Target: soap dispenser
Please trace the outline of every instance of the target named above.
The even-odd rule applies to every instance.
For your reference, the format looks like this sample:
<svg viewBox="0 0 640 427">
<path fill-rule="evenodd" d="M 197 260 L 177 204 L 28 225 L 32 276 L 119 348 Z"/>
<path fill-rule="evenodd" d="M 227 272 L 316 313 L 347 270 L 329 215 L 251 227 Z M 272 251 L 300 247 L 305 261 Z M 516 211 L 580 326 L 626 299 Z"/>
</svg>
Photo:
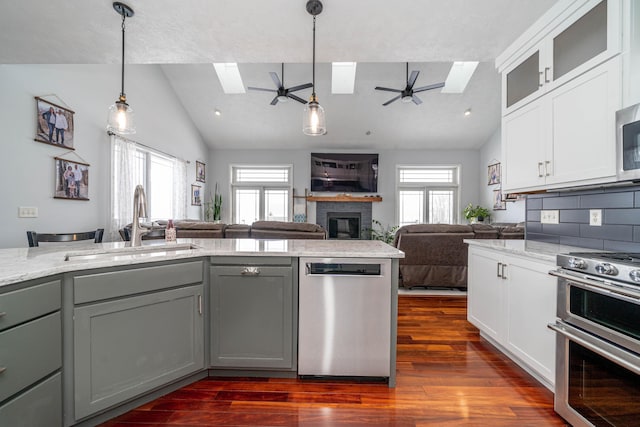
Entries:
<svg viewBox="0 0 640 427">
<path fill-rule="evenodd" d="M 172 219 L 169 219 L 165 230 L 165 241 L 171 243 L 176 242 L 176 230 L 174 226 L 173 221 Z"/>
</svg>

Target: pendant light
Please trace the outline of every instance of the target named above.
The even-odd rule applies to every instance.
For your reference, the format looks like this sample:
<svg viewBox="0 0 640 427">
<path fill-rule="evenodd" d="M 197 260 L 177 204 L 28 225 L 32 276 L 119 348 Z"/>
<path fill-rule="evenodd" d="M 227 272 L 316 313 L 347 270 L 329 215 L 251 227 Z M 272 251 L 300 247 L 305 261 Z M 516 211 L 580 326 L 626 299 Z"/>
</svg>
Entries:
<svg viewBox="0 0 640 427">
<path fill-rule="evenodd" d="M 122 57 L 121 80 L 121 92 L 119 97 L 109 109 L 107 130 L 119 134 L 131 134 L 135 133 L 134 118 L 134 113 L 126 101 L 126 96 L 124 92 L 124 78 L 125 56 L 125 19 L 134 16 L 134 11 L 127 5 L 120 2 L 113 2 L 113 8 L 118 14 L 122 16 Z"/>
<path fill-rule="evenodd" d="M 308 103 L 305 106 L 303 113 L 303 134 L 312 136 L 323 135 L 326 133 L 326 126 L 324 109 L 317 101 L 315 82 L 315 43 L 316 21 L 316 16 L 322 12 L 323 6 L 320 0 L 308 0 L 306 4 L 306 9 L 313 17 L 313 74 L 312 87 L 313 92 Z"/>
</svg>

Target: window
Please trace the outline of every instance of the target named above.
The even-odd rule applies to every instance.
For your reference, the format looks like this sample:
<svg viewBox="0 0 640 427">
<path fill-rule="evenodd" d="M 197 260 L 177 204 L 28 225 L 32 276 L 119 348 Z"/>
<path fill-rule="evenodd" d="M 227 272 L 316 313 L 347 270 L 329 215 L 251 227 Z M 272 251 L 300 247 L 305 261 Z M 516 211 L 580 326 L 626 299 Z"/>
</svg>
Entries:
<svg viewBox="0 0 640 427">
<path fill-rule="evenodd" d="M 398 222 L 400 226 L 419 223 L 457 223 L 458 189 L 459 166 L 398 166 L 397 171 L 398 205 Z"/>
<path fill-rule="evenodd" d="M 232 215 L 234 223 L 243 224 L 251 224 L 255 221 L 260 220 L 289 221 L 291 217 L 292 166 L 256 166 L 231 166 L 232 182 Z"/>
</svg>

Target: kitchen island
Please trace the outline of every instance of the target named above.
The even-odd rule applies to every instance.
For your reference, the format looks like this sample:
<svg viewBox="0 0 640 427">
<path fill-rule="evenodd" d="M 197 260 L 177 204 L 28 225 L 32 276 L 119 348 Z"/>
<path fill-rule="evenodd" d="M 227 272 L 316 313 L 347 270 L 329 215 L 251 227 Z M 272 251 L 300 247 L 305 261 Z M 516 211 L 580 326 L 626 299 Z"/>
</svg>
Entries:
<svg viewBox="0 0 640 427">
<path fill-rule="evenodd" d="M 0 250 L 0 313 L 0 343 L 28 342 L 29 346 L 0 346 L 0 366 L 5 359 L 10 366 L 0 376 L 0 389 L 8 390 L 0 399 L 0 425 L 10 425 L 33 412 L 32 426 L 45 419 L 49 425 L 95 425 L 169 391 L 209 375 L 262 376 L 298 376 L 298 313 L 299 277 L 305 273 L 300 257 L 327 262 L 339 258 L 356 264 L 376 262 L 388 266 L 385 277 L 389 303 L 380 317 L 389 318 L 387 383 L 392 388 L 395 384 L 398 260 L 404 253 L 379 241 L 211 239 L 180 239 L 176 245 L 148 241 L 142 247 L 128 248 L 121 242 L 97 244 L 85 243 Z M 331 280 L 338 284 L 342 280 L 339 274 Z M 345 321 L 343 329 L 352 325 Z"/>
</svg>

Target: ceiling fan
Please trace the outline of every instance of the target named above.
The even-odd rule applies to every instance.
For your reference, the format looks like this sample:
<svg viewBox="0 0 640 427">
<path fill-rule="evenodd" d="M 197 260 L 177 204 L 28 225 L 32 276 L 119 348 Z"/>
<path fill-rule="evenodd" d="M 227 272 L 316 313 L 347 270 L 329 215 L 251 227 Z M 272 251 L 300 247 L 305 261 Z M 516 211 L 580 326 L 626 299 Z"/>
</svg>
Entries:
<svg viewBox="0 0 640 427">
<path fill-rule="evenodd" d="M 379 90 L 399 93 L 401 94 L 382 104 L 384 107 L 395 101 L 400 99 L 405 103 L 412 102 L 418 105 L 423 102 L 414 94 L 416 93 L 443 87 L 446 84 L 443 82 L 417 88 L 413 88 L 419 74 L 419 71 L 412 71 L 410 77 L 408 70 L 408 61 L 406 64 L 406 69 L 407 81 L 406 86 L 403 90 L 381 87 L 377 86 L 374 90 Z"/>
<path fill-rule="evenodd" d="M 271 72 L 269 73 L 277 89 L 272 89 L 252 87 L 248 87 L 249 90 L 254 90 L 271 92 L 275 92 L 276 94 L 270 104 L 275 105 L 279 102 L 286 102 L 288 97 L 306 105 L 307 101 L 293 94 L 293 92 L 312 87 L 313 83 L 308 83 L 288 88 L 284 88 L 284 63 L 282 63 L 282 83 L 276 72 Z"/>
</svg>

